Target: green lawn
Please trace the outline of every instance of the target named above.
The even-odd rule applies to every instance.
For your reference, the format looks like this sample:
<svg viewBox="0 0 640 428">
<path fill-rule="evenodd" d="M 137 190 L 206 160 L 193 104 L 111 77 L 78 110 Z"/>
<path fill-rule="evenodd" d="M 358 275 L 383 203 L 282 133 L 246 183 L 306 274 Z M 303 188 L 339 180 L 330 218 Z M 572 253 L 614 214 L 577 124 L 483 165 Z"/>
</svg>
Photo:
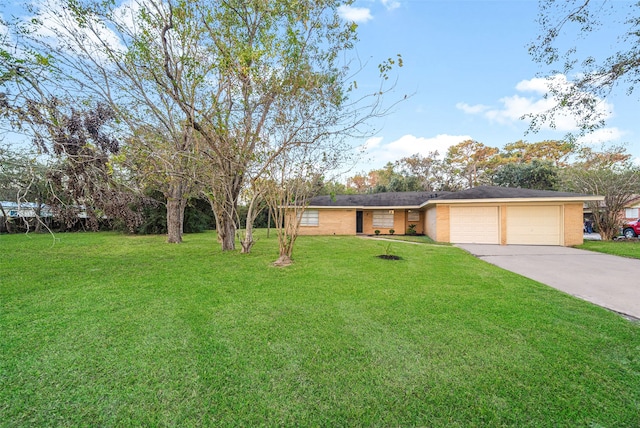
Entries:
<svg viewBox="0 0 640 428">
<path fill-rule="evenodd" d="M 379 259 L 387 243 L 353 237 L 299 237 L 293 266 L 277 269 L 269 264 L 277 258 L 276 238 L 260 238 L 253 255 L 220 252 L 213 233 L 187 235 L 182 245 L 165 245 L 163 237 L 84 234 L 45 235 L 0 235 L 0 426 L 423 426 L 640 427 L 640 326 L 615 314 L 483 262 L 452 246 L 392 244 L 392 252 L 403 258 L 397 261 Z"/>
<path fill-rule="evenodd" d="M 395 240 L 400 241 L 422 243 L 429 244 L 433 244 L 434 242 L 432 239 L 425 235 L 381 235 L 377 236 L 373 235 L 368 237 L 372 238 L 388 240 Z M 442 243 L 438 245 L 443 245 Z"/>
<path fill-rule="evenodd" d="M 632 240 L 610 241 L 585 241 L 583 245 L 577 246 L 576 248 L 605 253 L 619 256 L 640 259 L 640 239 L 634 239 Z"/>
</svg>

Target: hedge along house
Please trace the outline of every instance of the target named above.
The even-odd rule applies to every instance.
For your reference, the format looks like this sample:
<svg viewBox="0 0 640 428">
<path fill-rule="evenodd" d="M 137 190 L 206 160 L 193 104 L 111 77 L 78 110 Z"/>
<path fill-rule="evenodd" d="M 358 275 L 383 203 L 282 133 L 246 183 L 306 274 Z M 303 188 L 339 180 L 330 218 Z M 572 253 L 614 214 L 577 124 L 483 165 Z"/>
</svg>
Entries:
<svg viewBox="0 0 640 428">
<path fill-rule="evenodd" d="M 585 201 L 600 201 L 603 197 L 572 193 L 488 186 L 482 186 L 458 192 L 397 192 L 362 195 L 319 196 L 311 199 L 309 205 L 300 218 L 299 235 L 340 235 L 373 234 L 377 229 L 384 235 L 393 230 L 395 234 L 406 234 L 410 226 L 418 233 L 427 235 L 438 242 L 457 243 L 547 245 L 573 246 L 583 243 L 583 205 Z"/>
</svg>

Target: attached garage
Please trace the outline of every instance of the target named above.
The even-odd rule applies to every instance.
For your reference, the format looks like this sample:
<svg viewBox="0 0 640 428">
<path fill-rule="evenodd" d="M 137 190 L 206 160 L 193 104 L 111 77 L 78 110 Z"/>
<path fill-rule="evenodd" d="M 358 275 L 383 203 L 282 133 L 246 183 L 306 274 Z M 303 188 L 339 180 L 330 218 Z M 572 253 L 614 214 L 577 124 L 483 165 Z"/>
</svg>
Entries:
<svg viewBox="0 0 640 428">
<path fill-rule="evenodd" d="M 495 206 L 452 206 L 450 209 L 450 241 L 453 243 L 467 243 L 500 244 L 500 228 L 499 207 Z"/>
<path fill-rule="evenodd" d="M 583 227 L 582 208 L 585 200 L 602 200 L 602 197 L 562 192 L 500 187 L 481 186 L 463 191 L 442 195 L 427 202 L 428 217 L 437 220 L 427 225 L 427 234 L 433 239 L 440 242 L 513 245 L 558 245 L 569 246 L 578 245 L 583 242 Z"/>
<path fill-rule="evenodd" d="M 548 206 L 506 206 L 506 244 L 534 245 L 562 245 L 562 206 L 558 205 L 552 205 Z"/>
</svg>

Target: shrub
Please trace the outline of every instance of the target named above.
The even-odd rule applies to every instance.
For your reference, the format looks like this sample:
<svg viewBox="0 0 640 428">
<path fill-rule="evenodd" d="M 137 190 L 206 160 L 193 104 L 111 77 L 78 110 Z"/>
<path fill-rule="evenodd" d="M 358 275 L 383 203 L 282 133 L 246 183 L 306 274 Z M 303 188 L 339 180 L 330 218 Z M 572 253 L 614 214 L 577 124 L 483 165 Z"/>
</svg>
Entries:
<svg viewBox="0 0 640 428">
<path fill-rule="evenodd" d="M 390 229 L 389 232 L 392 236 L 395 232 L 395 230 L 394 229 Z"/>
<path fill-rule="evenodd" d="M 416 229 L 416 224 L 409 224 L 408 228 L 406 232 L 407 235 L 417 235 Z"/>
<path fill-rule="evenodd" d="M 379 235 L 380 234 L 380 230 L 374 230 L 375 235 Z"/>
</svg>

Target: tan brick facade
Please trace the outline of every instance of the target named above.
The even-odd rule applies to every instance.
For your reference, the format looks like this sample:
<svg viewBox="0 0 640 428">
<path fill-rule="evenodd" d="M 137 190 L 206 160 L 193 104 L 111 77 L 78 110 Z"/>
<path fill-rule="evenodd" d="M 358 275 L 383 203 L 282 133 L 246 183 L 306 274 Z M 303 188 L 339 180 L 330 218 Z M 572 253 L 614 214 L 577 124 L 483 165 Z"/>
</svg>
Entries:
<svg viewBox="0 0 640 428">
<path fill-rule="evenodd" d="M 393 229 L 395 234 L 401 235 L 405 234 L 406 228 L 406 210 L 402 209 L 395 209 L 391 210 L 379 210 L 382 211 L 393 211 L 393 227 L 375 227 L 373 224 L 373 218 L 375 210 L 363 210 L 363 233 L 367 235 L 371 235 L 375 234 L 375 230 L 379 230 L 381 234 L 389 234 L 389 231 Z"/>
<path fill-rule="evenodd" d="M 583 203 L 571 202 L 562 203 L 558 205 L 546 202 L 539 204 L 534 203 L 524 204 L 520 203 L 514 204 L 502 203 L 498 205 L 500 226 L 499 239 L 501 245 L 506 245 L 508 238 L 507 218 L 508 214 L 508 207 L 513 206 L 549 206 L 554 205 L 560 207 L 560 234 L 559 239 L 560 245 L 567 246 L 573 246 L 583 244 Z M 424 225 L 427 235 L 438 242 L 451 242 L 450 231 L 450 204 L 442 203 L 444 204 L 438 204 L 434 207 L 429 207 L 425 216 L 425 220 Z"/>
<path fill-rule="evenodd" d="M 450 205 L 437 205 L 436 210 L 436 231 L 437 241 L 442 242 L 450 242 Z"/>
<path fill-rule="evenodd" d="M 318 226 L 300 226 L 299 235 L 356 235 L 358 211 L 362 213 L 362 233 L 366 235 L 373 235 L 377 229 L 382 234 L 388 234 L 392 228 L 396 235 L 405 235 L 409 224 L 416 224 L 416 232 L 425 234 L 438 242 L 451 242 L 450 218 L 452 206 L 473 206 L 477 204 L 460 204 L 443 202 L 427 206 L 421 210 L 395 209 L 379 209 L 382 213 L 393 214 L 393 227 L 373 227 L 374 209 L 342 208 L 308 208 L 317 211 Z M 579 245 L 583 243 L 583 203 L 574 201 L 568 202 L 544 202 L 538 203 L 534 201 L 527 203 L 521 201 L 513 203 L 501 201 L 494 205 L 484 202 L 478 204 L 484 206 L 493 206 L 498 208 L 499 226 L 499 242 L 503 245 L 507 245 L 509 231 L 507 220 L 511 207 L 555 206 L 559 208 L 559 231 L 558 241 L 560 245 L 569 246 Z"/>
<path fill-rule="evenodd" d="M 583 223 L 583 203 L 568 203 L 564 205 L 564 246 L 571 246 L 580 245 L 584 242 Z"/>
<path fill-rule="evenodd" d="M 393 227 L 374 227 L 373 222 L 374 210 L 368 210 L 344 209 L 318 209 L 318 226 L 301 226 L 299 229 L 299 235 L 356 235 L 356 217 L 358 211 L 362 211 L 363 223 L 363 228 L 362 233 L 368 235 L 373 235 L 375 230 L 379 230 L 381 234 L 389 234 L 393 228 L 395 234 L 402 235 L 406 234 L 409 224 L 416 224 L 416 233 L 424 233 L 424 219 L 427 214 L 423 211 L 413 211 L 412 216 L 418 215 L 418 221 L 408 221 L 410 213 L 406 209 L 382 210 L 383 211 L 393 211 Z"/>
<path fill-rule="evenodd" d="M 507 215 L 507 205 L 503 203 L 500 207 L 500 244 L 502 245 L 506 245 L 507 243 L 507 221 L 506 223 Z"/>
<path fill-rule="evenodd" d="M 319 209 L 318 214 L 319 222 L 318 226 L 300 226 L 298 233 L 300 235 L 356 235 L 356 209 Z"/>
</svg>

